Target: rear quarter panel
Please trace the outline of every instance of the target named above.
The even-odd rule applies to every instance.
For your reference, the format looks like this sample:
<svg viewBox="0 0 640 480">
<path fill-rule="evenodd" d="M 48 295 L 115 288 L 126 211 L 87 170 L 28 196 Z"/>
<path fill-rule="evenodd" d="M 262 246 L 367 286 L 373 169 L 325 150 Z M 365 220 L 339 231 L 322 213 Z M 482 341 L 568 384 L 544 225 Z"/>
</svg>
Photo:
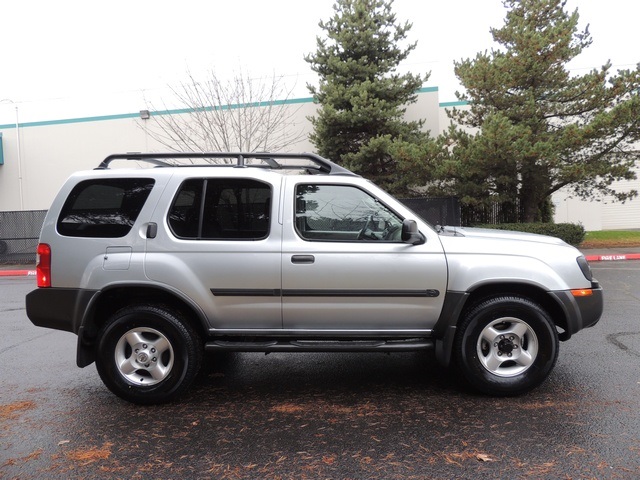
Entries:
<svg viewBox="0 0 640 480">
<path fill-rule="evenodd" d="M 145 246 L 146 226 L 153 211 L 172 173 L 156 171 L 151 175 L 143 169 L 132 171 L 101 171 L 100 177 L 122 178 L 126 177 L 155 178 L 155 183 L 135 223 L 127 235 L 119 238 L 94 238 L 63 236 L 57 231 L 56 224 L 63 205 L 70 192 L 80 181 L 95 178 L 95 172 L 79 172 L 71 176 L 57 195 L 46 216 L 41 233 L 40 242 L 49 244 L 51 248 L 51 273 L 52 287 L 67 288 L 99 289 L 113 281 L 124 281 L 143 278 L 143 255 Z M 120 266 L 113 270 L 104 269 L 105 263 L 108 259 L 107 249 L 111 247 L 127 247 L 131 252 L 131 257 L 129 262 L 118 259 Z"/>
</svg>

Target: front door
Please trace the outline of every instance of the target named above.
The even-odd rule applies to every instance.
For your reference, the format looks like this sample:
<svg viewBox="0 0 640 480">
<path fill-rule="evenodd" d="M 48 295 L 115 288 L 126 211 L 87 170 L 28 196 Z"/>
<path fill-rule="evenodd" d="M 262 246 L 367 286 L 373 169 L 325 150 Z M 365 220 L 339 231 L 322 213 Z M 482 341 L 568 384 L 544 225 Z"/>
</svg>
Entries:
<svg viewBox="0 0 640 480">
<path fill-rule="evenodd" d="M 342 332 L 428 330 L 433 327 L 439 316 L 443 303 L 447 279 L 446 263 L 441 245 L 437 238 L 432 237 L 420 245 L 411 245 L 401 241 L 401 227 L 403 218 L 365 189 L 351 185 L 303 183 L 299 181 L 294 190 L 287 189 L 290 198 L 285 198 L 282 265 L 283 328 L 317 330 Z"/>
</svg>

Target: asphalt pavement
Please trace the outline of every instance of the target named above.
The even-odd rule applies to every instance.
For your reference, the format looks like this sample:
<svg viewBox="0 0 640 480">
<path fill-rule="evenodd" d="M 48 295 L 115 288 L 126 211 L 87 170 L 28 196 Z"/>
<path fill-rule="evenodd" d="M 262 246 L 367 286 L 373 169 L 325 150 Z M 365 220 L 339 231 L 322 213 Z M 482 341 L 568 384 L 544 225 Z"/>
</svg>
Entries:
<svg viewBox="0 0 640 480">
<path fill-rule="evenodd" d="M 452 370 L 441 370 L 430 353 L 381 354 L 316 353 L 280 354 L 239 353 L 209 356 L 202 374 L 188 394 L 176 403 L 153 407 L 136 407 L 115 397 L 102 384 L 93 365 L 83 369 L 75 367 L 75 335 L 36 327 L 25 318 L 24 295 L 36 286 L 33 277 L 0 277 L 0 478 L 39 479 L 96 478 L 168 479 L 201 478 L 333 478 L 337 479 L 392 478 L 593 478 L 636 479 L 640 477 L 640 261 L 601 261 L 591 266 L 605 290 L 605 311 L 601 322 L 561 345 L 558 363 L 547 382 L 529 394 L 514 398 L 491 398 L 471 391 Z"/>
</svg>

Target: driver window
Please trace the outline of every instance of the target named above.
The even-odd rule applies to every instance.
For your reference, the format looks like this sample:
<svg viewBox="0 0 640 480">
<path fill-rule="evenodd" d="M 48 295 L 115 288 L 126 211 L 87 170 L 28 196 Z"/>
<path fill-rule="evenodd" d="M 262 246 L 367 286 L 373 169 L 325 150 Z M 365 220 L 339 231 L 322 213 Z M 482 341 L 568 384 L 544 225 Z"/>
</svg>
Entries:
<svg viewBox="0 0 640 480">
<path fill-rule="evenodd" d="M 295 212 L 297 233 L 305 240 L 338 241 L 367 241 L 400 242 L 402 219 L 371 195 L 360 189 L 352 186 L 338 185 L 320 185 L 302 184 L 297 186 Z"/>
</svg>

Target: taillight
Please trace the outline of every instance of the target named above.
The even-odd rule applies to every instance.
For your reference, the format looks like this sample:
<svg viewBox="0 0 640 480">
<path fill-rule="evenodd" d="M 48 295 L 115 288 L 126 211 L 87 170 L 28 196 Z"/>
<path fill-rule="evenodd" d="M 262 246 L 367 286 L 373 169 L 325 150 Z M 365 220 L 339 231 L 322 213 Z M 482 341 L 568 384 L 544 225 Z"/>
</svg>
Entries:
<svg viewBox="0 0 640 480">
<path fill-rule="evenodd" d="M 37 286 L 42 288 L 51 287 L 51 247 L 47 244 L 39 243 L 37 249 L 37 261 L 36 270 Z"/>
</svg>

